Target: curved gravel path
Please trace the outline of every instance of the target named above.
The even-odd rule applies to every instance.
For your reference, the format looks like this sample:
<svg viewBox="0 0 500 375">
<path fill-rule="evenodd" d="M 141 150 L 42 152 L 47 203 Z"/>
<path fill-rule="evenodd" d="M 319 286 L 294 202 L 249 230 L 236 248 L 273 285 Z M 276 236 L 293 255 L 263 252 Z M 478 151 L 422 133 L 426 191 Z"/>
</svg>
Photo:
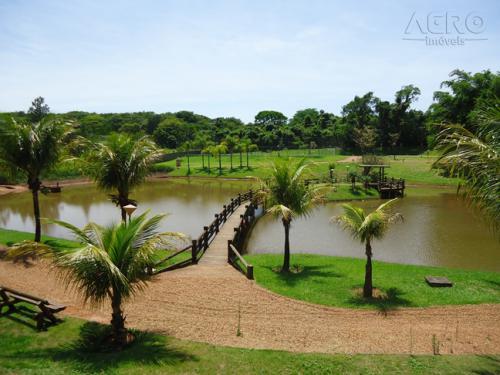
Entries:
<svg viewBox="0 0 500 375">
<path fill-rule="evenodd" d="M 164 333 L 180 338 L 222 345 L 249 348 L 276 349 L 301 352 L 347 353 L 433 353 L 433 335 L 439 343 L 440 354 L 451 353 L 500 354 L 500 305 L 492 304 L 427 308 L 403 308 L 384 315 L 376 311 L 333 308 L 301 302 L 271 293 L 245 278 L 230 266 L 197 265 L 158 275 L 144 293 L 139 295 L 125 306 L 128 326 Z M 103 322 L 109 321 L 109 310 L 93 311 L 82 306 L 73 292 L 67 291 L 58 283 L 53 271 L 44 262 L 30 267 L 1 261 L 0 266 L 0 284 L 68 305 L 66 314 Z M 238 319 L 240 323 L 241 336 L 237 336 Z"/>
</svg>

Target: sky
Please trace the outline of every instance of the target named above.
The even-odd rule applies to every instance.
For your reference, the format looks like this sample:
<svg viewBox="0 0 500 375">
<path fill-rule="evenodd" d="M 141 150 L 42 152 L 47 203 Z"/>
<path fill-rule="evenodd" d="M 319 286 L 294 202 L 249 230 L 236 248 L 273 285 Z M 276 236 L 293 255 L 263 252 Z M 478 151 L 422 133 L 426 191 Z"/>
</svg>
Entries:
<svg viewBox="0 0 500 375">
<path fill-rule="evenodd" d="M 43 96 L 53 112 L 77 110 L 100 112 L 154 111 L 158 113 L 187 110 L 213 117 L 237 117 L 247 122 L 252 120 L 257 112 L 267 109 L 278 110 L 290 117 L 299 109 L 315 108 L 339 114 L 343 106 L 355 96 L 371 91 L 383 100 L 393 100 L 395 92 L 404 85 L 415 84 L 423 93 L 414 107 L 425 110 L 432 101 L 432 94 L 456 67 L 473 73 L 487 69 L 500 71 L 500 1 L 437 1 L 361 1 L 305 0 L 301 1 L 253 0 L 104 1 L 82 0 L 0 0 L 0 111 L 27 110 L 33 98 Z M 460 37 L 464 45 L 426 45 L 425 38 L 447 44 Z"/>
</svg>

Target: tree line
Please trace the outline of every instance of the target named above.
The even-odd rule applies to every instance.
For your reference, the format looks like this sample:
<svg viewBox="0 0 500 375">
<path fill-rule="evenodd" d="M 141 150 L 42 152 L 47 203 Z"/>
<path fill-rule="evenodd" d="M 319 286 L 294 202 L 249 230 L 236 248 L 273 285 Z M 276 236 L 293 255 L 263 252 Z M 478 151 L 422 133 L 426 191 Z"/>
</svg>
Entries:
<svg viewBox="0 0 500 375">
<path fill-rule="evenodd" d="M 357 96 L 343 107 L 339 115 L 312 108 L 299 110 L 290 119 L 279 111 L 265 110 L 257 113 L 253 122 L 246 124 L 239 119 L 232 117 L 211 118 L 188 111 L 170 112 L 159 114 L 152 112 L 114 113 L 93 113 L 77 111 L 54 115 L 62 121 L 75 121 L 76 133 L 90 139 L 99 139 L 112 133 L 126 133 L 134 135 L 151 135 L 160 147 L 171 149 L 214 150 L 213 147 L 224 143 L 228 152 L 236 152 L 246 144 L 264 150 L 330 147 L 337 147 L 364 152 L 378 152 L 390 153 L 397 149 L 425 149 L 432 145 L 442 123 L 459 123 L 471 128 L 478 109 L 486 101 L 500 97 L 500 77 L 498 72 L 484 71 L 472 74 L 461 70 L 453 70 L 448 79 L 441 83 L 442 90 L 434 92 L 434 101 L 425 112 L 412 107 L 422 92 L 414 85 L 406 85 L 396 92 L 392 101 L 381 100 L 372 92 Z M 42 98 L 37 98 L 38 102 L 27 112 L 1 113 L 0 117 L 28 118 L 33 121 L 49 110 Z"/>
</svg>

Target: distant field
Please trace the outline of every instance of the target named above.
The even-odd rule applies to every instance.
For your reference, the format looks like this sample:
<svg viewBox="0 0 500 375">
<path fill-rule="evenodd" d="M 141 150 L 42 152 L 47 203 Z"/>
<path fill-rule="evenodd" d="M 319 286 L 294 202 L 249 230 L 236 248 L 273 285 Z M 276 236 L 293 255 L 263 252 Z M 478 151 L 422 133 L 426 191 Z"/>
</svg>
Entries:
<svg viewBox="0 0 500 375">
<path fill-rule="evenodd" d="M 310 153 L 306 150 L 288 150 L 279 153 L 275 151 L 267 153 L 261 152 L 249 154 L 249 168 L 246 168 L 246 157 L 243 153 L 241 168 L 239 154 L 233 154 L 233 169 L 230 168 L 230 155 L 221 155 L 222 172 L 218 168 L 218 157 L 210 156 L 210 172 L 208 168 L 208 156 L 205 156 L 205 168 L 203 168 L 203 161 L 201 155 L 194 155 L 190 157 L 191 174 L 188 174 L 187 157 L 181 157 L 181 167 L 177 169 L 175 160 L 156 164 L 159 168 L 165 167 L 172 171 L 168 173 L 173 176 L 185 176 L 232 177 L 236 178 L 253 177 L 265 178 L 270 175 L 273 161 L 280 157 L 289 157 L 296 160 L 303 158 L 311 164 L 306 177 L 313 178 L 319 178 L 328 176 L 330 163 L 335 163 L 335 172 L 338 178 L 345 181 L 348 171 L 361 171 L 354 162 L 340 162 L 349 158 L 349 155 L 340 155 L 338 151 L 328 150 L 314 150 Z M 402 178 L 411 183 L 420 183 L 440 185 L 456 185 L 458 180 L 440 176 L 437 171 L 430 168 L 436 157 L 424 155 L 398 155 L 395 160 L 393 156 L 383 156 L 384 163 L 390 166 L 385 170 L 388 177 Z"/>
</svg>

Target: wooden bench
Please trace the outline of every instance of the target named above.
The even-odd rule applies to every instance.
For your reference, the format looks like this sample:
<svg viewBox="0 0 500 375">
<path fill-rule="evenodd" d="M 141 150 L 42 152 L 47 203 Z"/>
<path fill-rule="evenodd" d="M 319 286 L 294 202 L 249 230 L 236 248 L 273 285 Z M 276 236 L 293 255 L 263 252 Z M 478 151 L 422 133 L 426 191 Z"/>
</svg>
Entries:
<svg viewBox="0 0 500 375">
<path fill-rule="evenodd" d="M 27 303 L 37 307 L 40 311 L 35 317 L 37 324 L 37 330 L 46 330 L 49 324 L 55 324 L 61 321 L 53 315 L 64 310 L 66 306 L 54 304 L 40 298 L 5 287 L 0 286 L 0 315 L 2 315 L 2 310 L 4 306 L 8 306 L 7 314 L 18 310 L 15 305 L 20 302 Z"/>
</svg>

